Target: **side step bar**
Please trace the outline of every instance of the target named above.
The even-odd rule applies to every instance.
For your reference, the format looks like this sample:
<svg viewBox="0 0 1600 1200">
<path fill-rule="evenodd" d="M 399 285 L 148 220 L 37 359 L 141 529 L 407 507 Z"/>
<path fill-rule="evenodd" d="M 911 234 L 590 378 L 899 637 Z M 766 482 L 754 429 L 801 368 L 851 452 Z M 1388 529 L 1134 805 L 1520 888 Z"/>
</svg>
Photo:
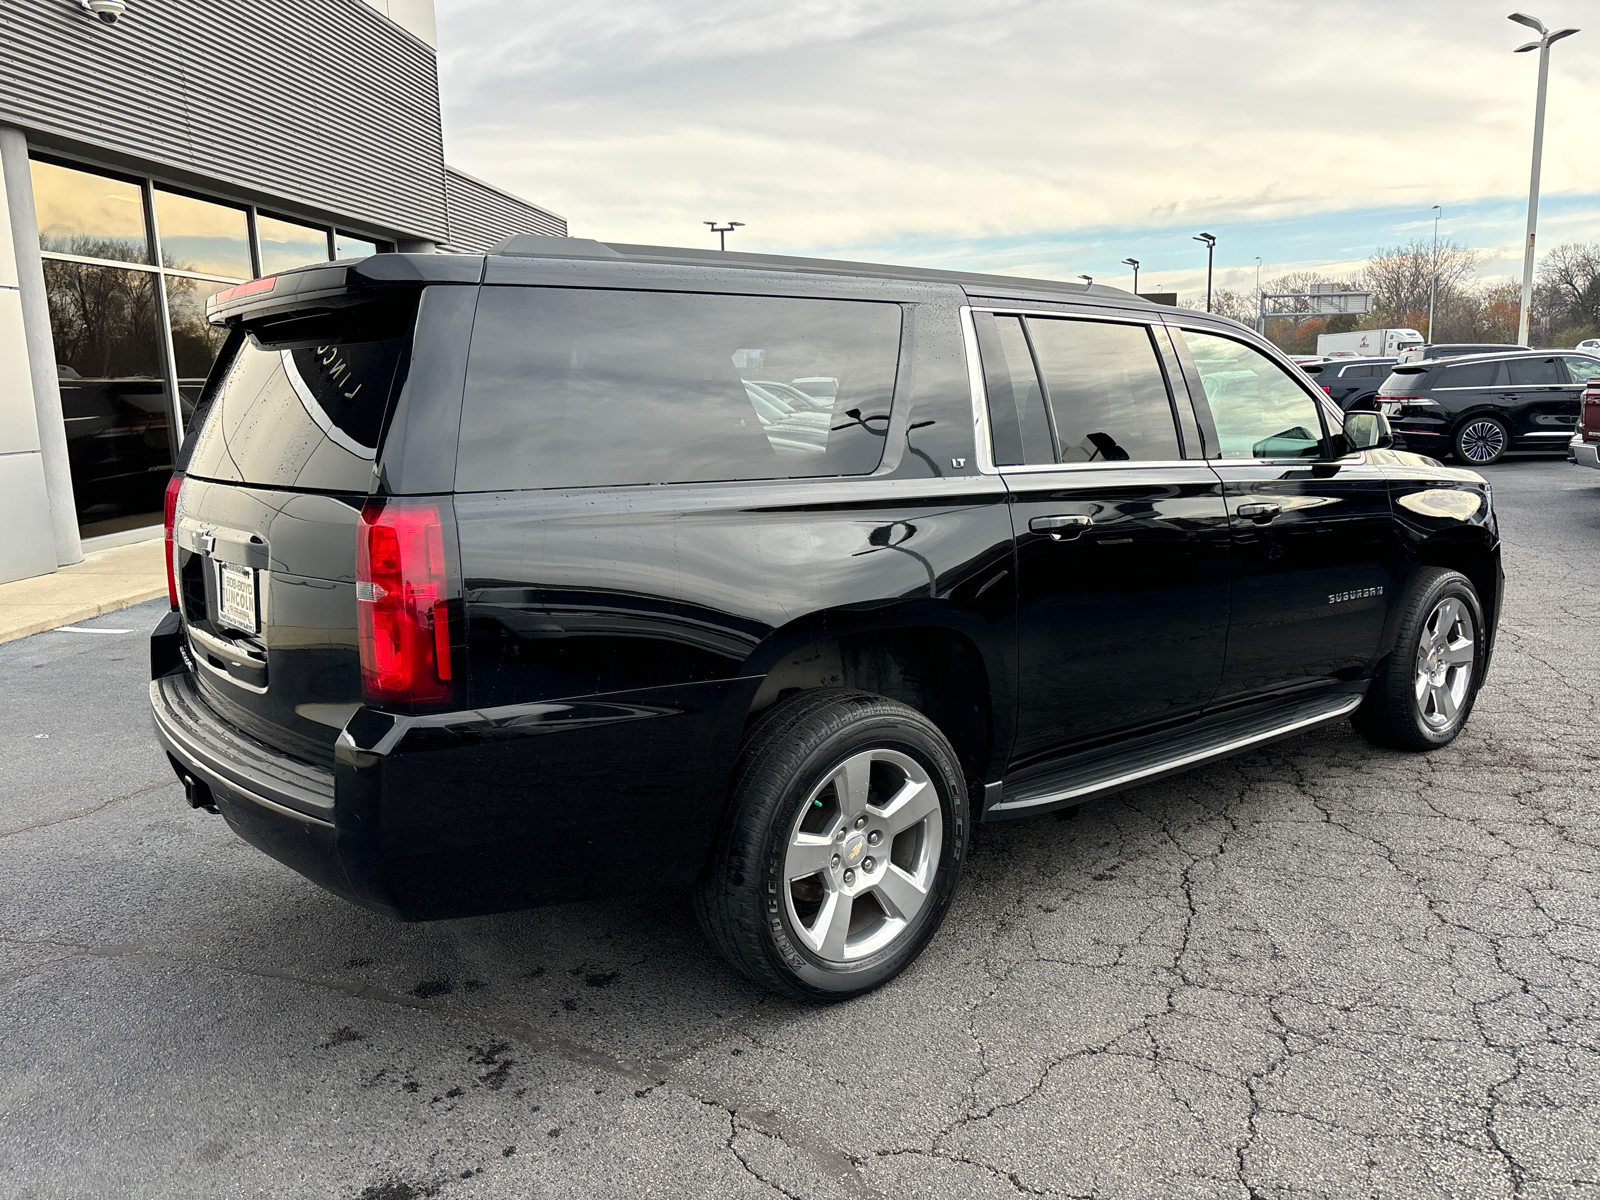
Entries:
<svg viewBox="0 0 1600 1200">
<path fill-rule="evenodd" d="M 1004 781 L 999 799 L 987 808 L 985 817 L 1021 816 L 1045 811 L 1169 775 L 1347 716 L 1361 704 L 1363 693 L 1338 692 L 1304 699 L 1292 706 L 1200 723 L 1180 733 L 1087 753 L 1050 772 Z"/>
</svg>

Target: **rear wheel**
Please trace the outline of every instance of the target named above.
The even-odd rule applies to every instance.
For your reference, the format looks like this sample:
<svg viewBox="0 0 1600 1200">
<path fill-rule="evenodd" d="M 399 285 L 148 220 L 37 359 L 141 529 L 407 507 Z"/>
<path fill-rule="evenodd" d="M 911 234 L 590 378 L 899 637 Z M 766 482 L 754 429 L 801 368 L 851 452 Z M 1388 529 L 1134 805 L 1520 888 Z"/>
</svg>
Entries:
<svg viewBox="0 0 1600 1200">
<path fill-rule="evenodd" d="M 949 905 L 966 851 L 969 817 L 961 765 L 943 734 L 919 712 L 879 696 L 827 689 L 804 693 L 768 709 L 746 738 L 734 776 L 731 818 L 696 900 L 701 923 L 722 955 L 753 980 L 800 1000 L 835 1001 L 865 992 L 891 979 L 914 960 L 936 931 Z"/>
<path fill-rule="evenodd" d="M 1472 416 L 1457 430 L 1453 442 L 1453 450 L 1456 458 L 1470 466 L 1487 466 L 1499 461 L 1509 446 L 1509 433 L 1504 423 L 1497 418 L 1485 415 Z"/>
<path fill-rule="evenodd" d="M 1352 720 L 1360 733 L 1373 743 L 1400 749 L 1431 750 L 1447 744 L 1457 736 L 1469 717 L 1482 679 L 1486 640 L 1482 609 L 1472 585 L 1462 574 L 1442 568 L 1425 568 L 1417 573 L 1405 601 L 1395 647 Z"/>
</svg>

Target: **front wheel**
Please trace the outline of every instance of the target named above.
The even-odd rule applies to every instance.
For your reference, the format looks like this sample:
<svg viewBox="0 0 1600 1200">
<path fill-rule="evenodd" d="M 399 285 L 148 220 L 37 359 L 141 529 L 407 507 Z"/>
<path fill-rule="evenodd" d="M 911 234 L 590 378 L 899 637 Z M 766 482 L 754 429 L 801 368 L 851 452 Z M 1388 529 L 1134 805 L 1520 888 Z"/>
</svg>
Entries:
<svg viewBox="0 0 1600 1200">
<path fill-rule="evenodd" d="M 1453 742 L 1469 716 L 1482 680 L 1487 651 L 1487 637 L 1481 605 L 1470 581 L 1458 572 L 1432 566 L 1418 572 L 1406 596 L 1395 646 L 1353 718 L 1357 730 L 1375 744 L 1401 749 L 1431 750 Z"/>
<path fill-rule="evenodd" d="M 1470 418 L 1457 430 L 1453 442 L 1453 451 L 1458 460 L 1470 466 L 1487 466 L 1499 461 L 1509 447 L 1509 433 L 1503 422 L 1493 416 L 1475 416 Z"/>
<path fill-rule="evenodd" d="M 747 736 L 734 773 L 731 815 L 707 876 L 696 890 L 696 909 L 712 943 L 734 966 L 759 983 L 799 1000 L 838 1001 L 876 988 L 905 969 L 933 937 L 949 905 L 967 848 L 969 808 L 961 765 L 941 731 L 919 712 L 884 697 L 821 688 L 780 702 L 764 713 Z"/>
</svg>

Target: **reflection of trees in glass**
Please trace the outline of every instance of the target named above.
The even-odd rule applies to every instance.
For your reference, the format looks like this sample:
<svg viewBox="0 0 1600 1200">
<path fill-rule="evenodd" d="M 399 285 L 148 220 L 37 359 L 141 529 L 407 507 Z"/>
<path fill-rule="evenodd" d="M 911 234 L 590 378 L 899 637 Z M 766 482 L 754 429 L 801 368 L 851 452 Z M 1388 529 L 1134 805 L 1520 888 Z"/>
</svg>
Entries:
<svg viewBox="0 0 1600 1200">
<path fill-rule="evenodd" d="M 57 363 L 86 378 L 160 377 L 161 372 L 159 346 L 156 277 L 152 272 L 47 260 L 43 264 Z M 94 257 L 116 248 L 118 243 L 100 244 L 91 239 L 73 239 L 72 253 Z"/>
<path fill-rule="evenodd" d="M 208 374 L 226 336 L 226 331 L 207 324 L 205 312 L 206 301 L 213 295 L 230 285 L 169 275 L 166 282 L 176 370 L 179 379 L 202 379 Z"/>
</svg>

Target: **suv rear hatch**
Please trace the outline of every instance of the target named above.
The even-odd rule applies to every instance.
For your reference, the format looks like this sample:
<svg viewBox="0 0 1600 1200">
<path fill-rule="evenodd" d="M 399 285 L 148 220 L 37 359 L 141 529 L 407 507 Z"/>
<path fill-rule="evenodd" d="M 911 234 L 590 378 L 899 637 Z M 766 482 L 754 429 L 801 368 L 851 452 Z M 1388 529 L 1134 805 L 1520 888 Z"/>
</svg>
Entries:
<svg viewBox="0 0 1600 1200">
<path fill-rule="evenodd" d="M 334 741 L 363 698 L 356 597 L 358 532 L 364 505 L 405 483 L 448 492 L 455 454 L 426 419 L 436 399 L 459 412 L 466 339 L 476 288 L 424 285 L 476 282 L 482 259 L 387 255 L 353 264 L 303 269 L 222 292 L 211 304 L 211 321 L 233 327 L 199 406 L 179 463 L 183 476 L 172 516 L 173 565 L 186 663 L 192 670 L 195 698 L 252 739 L 318 767 L 332 769 Z M 405 454 L 405 428 L 424 426 L 421 451 Z M 414 367 L 413 352 L 430 351 L 429 363 Z"/>
</svg>

